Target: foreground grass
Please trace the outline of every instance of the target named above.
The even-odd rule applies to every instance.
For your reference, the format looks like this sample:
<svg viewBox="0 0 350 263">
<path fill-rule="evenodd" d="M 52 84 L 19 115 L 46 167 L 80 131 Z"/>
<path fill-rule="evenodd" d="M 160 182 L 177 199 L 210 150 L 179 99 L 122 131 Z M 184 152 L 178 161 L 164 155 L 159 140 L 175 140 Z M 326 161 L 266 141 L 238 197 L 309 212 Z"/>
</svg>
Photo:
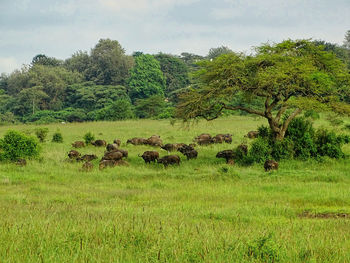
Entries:
<svg viewBox="0 0 350 263">
<path fill-rule="evenodd" d="M 132 121 L 58 125 L 48 125 L 50 132 L 49 137 L 59 128 L 66 141 L 62 144 L 47 142 L 43 144 L 42 160 L 30 161 L 26 167 L 18 167 L 12 164 L 0 164 L 0 262 L 251 262 L 350 262 L 350 241 L 348 237 L 350 218 L 345 215 L 350 212 L 350 164 L 348 159 L 337 161 L 326 159 L 322 162 L 285 161 L 280 163 L 280 171 L 265 174 L 261 165 L 249 167 L 229 166 L 214 157 L 217 151 L 230 148 L 246 140 L 242 135 L 262 124 L 264 120 L 245 117 L 233 117 L 212 122 L 202 122 L 185 130 L 180 124 L 170 125 L 168 121 Z M 233 145 L 217 145 L 199 148 L 198 160 L 187 161 L 183 157 L 181 166 L 164 169 L 157 165 L 145 165 L 137 155 L 150 148 L 143 146 L 121 146 L 129 151 L 129 167 L 118 167 L 101 171 L 96 168 L 90 174 L 80 171 L 81 164 L 66 162 L 66 155 L 70 149 L 70 143 L 81 138 L 89 130 L 98 137 L 110 141 L 120 137 L 124 143 L 130 137 L 147 137 L 153 134 L 159 134 L 165 142 L 190 142 L 194 136 L 204 132 L 215 133 L 234 133 Z M 82 153 L 96 153 L 100 158 L 104 151 L 90 146 L 83 149 Z M 16 126 L 15 129 L 30 132 L 36 126 Z M 0 135 L 4 133 L 10 127 L 0 127 Z M 349 154 L 349 146 L 344 150 Z M 160 150 L 162 156 L 166 151 Z"/>
</svg>

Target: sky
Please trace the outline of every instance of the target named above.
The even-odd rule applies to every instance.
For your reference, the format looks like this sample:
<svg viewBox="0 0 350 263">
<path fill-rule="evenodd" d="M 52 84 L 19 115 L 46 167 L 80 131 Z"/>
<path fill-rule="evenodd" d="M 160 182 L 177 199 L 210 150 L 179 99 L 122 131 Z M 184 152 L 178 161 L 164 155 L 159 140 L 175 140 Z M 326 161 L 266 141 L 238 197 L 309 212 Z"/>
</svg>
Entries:
<svg viewBox="0 0 350 263">
<path fill-rule="evenodd" d="M 78 50 L 90 51 L 102 37 L 120 41 L 119 42 L 129 55 L 136 51 L 153 54 L 161 52 L 175 54 L 185 52 L 206 55 L 210 48 L 226 46 L 237 52 L 249 52 L 253 46 L 268 42 L 274 43 L 287 39 L 318 39 L 342 45 L 346 31 L 350 29 L 350 0 L 161 0 L 0 0 L 0 72 L 9 73 L 16 69 L 20 69 L 24 64 L 29 64 L 35 55 L 41 54 L 62 59 L 68 58 Z"/>
</svg>

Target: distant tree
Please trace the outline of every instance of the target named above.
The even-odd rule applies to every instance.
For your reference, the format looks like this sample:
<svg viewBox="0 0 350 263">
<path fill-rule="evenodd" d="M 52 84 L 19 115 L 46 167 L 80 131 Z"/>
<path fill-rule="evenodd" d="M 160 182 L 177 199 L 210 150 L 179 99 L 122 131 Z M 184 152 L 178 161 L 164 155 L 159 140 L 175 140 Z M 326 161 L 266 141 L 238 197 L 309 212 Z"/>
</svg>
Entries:
<svg viewBox="0 0 350 263">
<path fill-rule="evenodd" d="M 149 118 L 154 117 L 158 115 L 164 111 L 166 107 L 166 103 L 165 99 L 163 95 L 154 95 L 144 99 L 140 99 L 136 100 L 135 105 L 136 116 L 140 118 Z"/>
<path fill-rule="evenodd" d="M 324 40 L 316 40 L 312 42 L 317 46 L 321 46 L 325 51 L 332 52 L 340 59 L 346 64 L 347 64 L 350 69 L 350 63 L 349 50 L 347 50 L 344 46 L 340 46 L 336 44 L 323 41 Z"/>
<path fill-rule="evenodd" d="M 124 99 L 126 100 L 130 100 L 125 87 L 121 86 L 96 85 L 91 82 L 86 82 L 84 83 L 79 83 L 68 86 L 65 91 L 66 95 L 65 100 L 65 107 L 83 108 L 89 111 L 104 108 L 111 105 L 118 100 Z"/>
<path fill-rule="evenodd" d="M 129 95 L 132 100 L 147 98 L 153 95 L 163 95 L 165 88 L 165 79 L 162 72 L 160 67 L 160 63 L 151 55 L 143 54 L 135 57 L 135 66 L 131 70 L 130 74 L 130 78 L 128 79 Z"/>
<path fill-rule="evenodd" d="M 48 109 L 57 110 L 62 109 L 64 98 L 65 100 L 65 91 L 66 87 L 75 83 L 81 82 L 83 78 L 81 74 L 77 72 L 73 72 L 69 71 L 62 67 L 49 67 L 41 65 L 36 65 L 28 72 L 29 76 L 29 83 L 31 87 L 41 87 L 41 90 L 46 93 L 48 97 L 46 105 L 42 104 L 44 108 L 42 109 Z"/>
<path fill-rule="evenodd" d="M 202 56 L 191 53 L 183 52 L 180 57 L 185 63 L 188 67 L 190 72 L 198 68 L 197 64 L 196 63 L 204 59 L 204 57 Z"/>
<path fill-rule="evenodd" d="M 225 54 L 229 54 L 234 52 L 229 48 L 225 46 L 221 46 L 216 48 L 211 48 L 208 53 L 207 57 L 210 61 L 210 59 L 214 59 L 219 56 Z"/>
<path fill-rule="evenodd" d="M 179 58 L 175 56 L 168 54 L 160 53 L 154 56 L 159 62 L 161 69 L 164 75 L 166 81 L 165 96 L 172 101 L 176 101 L 177 96 L 176 95 L 176 91 L 184 88 L 189 85 L 189 73 L 188 66 Z"/>
<path fill-rule="evenodd" d="M 350 30 L 348 30 L 345 35 L 343 46 L 348 49 L 350 50 Z"/>
<path fill-rule="evenodd" d="M 350 113 L 350 105 L 344 102 L 344 94 L 349 94 L 350 86 L 350 77 L 345 65 L 332 53 L 328 52 L 306 40 L 288 40 L 275 45 L 264 44 L 256 49 L 256 55 L 247 57 L 242 55 L 232 54 L 223 55 L 212 61 L 204 61 L 200 63 L 201 68 L 196 73 L 196 84 L 181 96 L 181 101 L 177 109 L 177 116 L 187 120 L 200 117 L 210 120 L 220 117 L 224 110 L 239 110 L 266 118 L 275 140 L 282 140 L 291 121 L 305 109 L 329 110 L 341 113 Z M 258 97 L 264 101 L 263 108 L 256 110 L 249 105 L 243 106 L 230 104 L 235 96 L 242 93 L 246 97 Z"/>
<path fill-rule="evenodd" d="M 14 109 L 15 113 L 22 116 L 28 114 L 35 114 L 36 111 L 41 109 L 42 108 L 43 108 L 44 101 L 48 99 L 48 95 L 44 92 L 40 86 L 35 86 L 35 87 L 23 89 L 18 95 L 18 102 L 16 105 Z"/>
<path fill-rule="evenodd" d="M 37 54 L 32 60 L 32 66 L 36 65 L 53 66 L 61 66 L 63 63 L 64 62 L 60 60 L 52 57 L 49 57 L 43 54 Z"/>
<path fill-rule="evenodd" d="M 91 80 L 100 85 L 121 85 L 125 84 L 125 80 L 128 78 L 130 69 L 133 65 L 133 60 L 132 56 L 127 56 L 124 49 L 121 46 L 118 41 L 114 40 L 106 39 L 100 39 L 98 43 L 91 51 L 91 63 L 87 71 L 87 76 L 88 80 Z"/>
<path fill-rule="evenodd" d="M 79 51 L 78 51 L 72 55 L 73 56 L 65 60 L 64 65 L 65 68 L 71 71 L 77 71 L 83 74 L 86 80 L 87 78 L 87 76 L 86 76 L 88 68 L 91 66 L 91 59 L 87 52 Z"/>
</svg>

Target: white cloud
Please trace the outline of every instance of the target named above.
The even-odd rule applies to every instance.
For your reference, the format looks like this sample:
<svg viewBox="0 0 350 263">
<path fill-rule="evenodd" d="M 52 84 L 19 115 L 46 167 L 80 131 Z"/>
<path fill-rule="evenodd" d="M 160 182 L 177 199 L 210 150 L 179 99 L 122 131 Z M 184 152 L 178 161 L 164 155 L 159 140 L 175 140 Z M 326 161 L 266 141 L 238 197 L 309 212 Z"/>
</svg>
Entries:
<svg viewBox="0 0 350 263">
<path fill-rule="evenodd" d="M 19 69 L 21 65 L 19 64 L 15 58 L 11 57 L 0 57 L 0 67 L 1 71 L 0 73 L 10 73 L 16 69 Z"/>
</svg>

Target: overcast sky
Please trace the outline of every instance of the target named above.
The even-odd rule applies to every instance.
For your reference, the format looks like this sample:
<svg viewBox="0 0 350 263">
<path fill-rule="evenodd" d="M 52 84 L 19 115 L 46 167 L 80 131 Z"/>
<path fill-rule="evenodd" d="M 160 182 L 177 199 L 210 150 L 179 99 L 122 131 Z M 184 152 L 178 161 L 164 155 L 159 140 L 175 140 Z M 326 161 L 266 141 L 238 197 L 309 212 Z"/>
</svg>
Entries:
<svg viewBox="0 0 350 263">
<path fill-rule="evenodd" d="M 141 51 L 152 54 L 160 52 L 176 54 L 187 52 L 206 55 L 210 48 L 224 45 L 236 51 L 249 51 L 252 47 L 268 41 L 277 42 L 286 39 L 307 38 L 320 39 L 335 43 L 342 44 L 346 30 L 350 30 L 350 0 L 162 0 L 0 0 L 0 72 L 10 72 L 24 64 L 28 64 L 35 55 L 42 54 L 62 59 L 68 58 L 75 52 L 79 50 L 88 51 L 97 43 L 100 38 L 108 38 L 119 41 L 129 55 L 134 51 Z"/>
</svg>

